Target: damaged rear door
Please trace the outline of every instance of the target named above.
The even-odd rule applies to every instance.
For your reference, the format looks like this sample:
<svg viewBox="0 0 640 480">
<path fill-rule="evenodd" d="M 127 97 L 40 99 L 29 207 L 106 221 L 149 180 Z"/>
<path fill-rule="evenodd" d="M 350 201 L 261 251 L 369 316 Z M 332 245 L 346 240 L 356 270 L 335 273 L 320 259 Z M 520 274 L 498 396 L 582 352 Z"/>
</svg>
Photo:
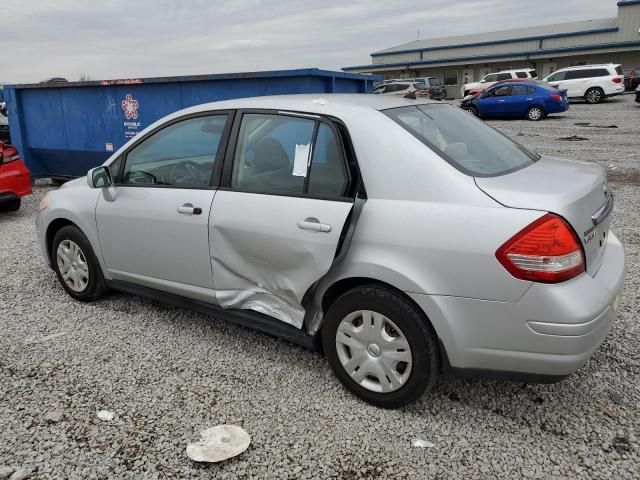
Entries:
<svg viewBox="0 0 640 480">
<path fill-rule="evenodd" d="M 300 328 L 304 319 L 303 297 L 311 285 L 324 276 L 332 265 L 345 223 L 353 206 L 352 195 L 355 173 L 350 170 L 339 133 L 333 124 L 317 116 L 274 111 L 246 111 L 237 116 L 231 139 L 236 139 L 235 148 L 230 148 L 225 161 L 221 186 L 215 197 L 209 222 L 211 255 L 216 297 L 221 307 L 255 310 Z"/>
</svg>

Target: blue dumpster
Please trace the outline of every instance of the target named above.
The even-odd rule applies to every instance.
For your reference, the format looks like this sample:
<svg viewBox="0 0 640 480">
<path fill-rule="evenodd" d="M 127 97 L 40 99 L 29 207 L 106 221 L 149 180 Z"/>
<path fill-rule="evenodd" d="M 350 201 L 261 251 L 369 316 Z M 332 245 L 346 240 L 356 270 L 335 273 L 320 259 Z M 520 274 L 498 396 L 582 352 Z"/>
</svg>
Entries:
<svg viewBox="0 0 640 480">
<path fill-rule="evenodd" d="M 18 149 L 34 177 L 69 177 L 85 175 L 87 170 L 102 163 L 129 139 L 158 119 L 177 110 L 198 104 L 241 97 L 301 93 L 367 93 L 379 77 L 313 69 L 157 78 L 110 80 L 47 85 L 40 84 L 4 86 L 3 96 L 7 102 L 12 142 Z"/>
</svg>

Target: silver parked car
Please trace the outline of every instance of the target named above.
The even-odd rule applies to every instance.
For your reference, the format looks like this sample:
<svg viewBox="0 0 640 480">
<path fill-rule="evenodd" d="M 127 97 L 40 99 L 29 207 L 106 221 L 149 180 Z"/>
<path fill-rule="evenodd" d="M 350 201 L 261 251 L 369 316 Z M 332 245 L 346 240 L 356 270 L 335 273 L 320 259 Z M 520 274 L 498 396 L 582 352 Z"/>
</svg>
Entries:
<svg viewBox="0 0 640 480">
<path fill-rule="evenodd" d="M 465 112 L 440 102 L 378 95 L 303 95 L 241 99 L 207 104 L 183 110 L 158 121 L 119 149 L 103 166 L 91 170 L 86 178 L 69 182 L 43 199 L 37 218 L 38 243 L 64 289 L 76 300 L 94 301 L 111 289 L 141 295 L 205 312 L 324 351 L 333 372 L 351 392 L 382 408 L 408 405 L 433 386 L 440 373 L 456 376 L 543 381 L 556 381 L 581 367 L 604 340 L 616 314 L 625 268 L 623 245 L 609 229 L 613 200 L 601 166 L 535 155 Z"/>
</svg>

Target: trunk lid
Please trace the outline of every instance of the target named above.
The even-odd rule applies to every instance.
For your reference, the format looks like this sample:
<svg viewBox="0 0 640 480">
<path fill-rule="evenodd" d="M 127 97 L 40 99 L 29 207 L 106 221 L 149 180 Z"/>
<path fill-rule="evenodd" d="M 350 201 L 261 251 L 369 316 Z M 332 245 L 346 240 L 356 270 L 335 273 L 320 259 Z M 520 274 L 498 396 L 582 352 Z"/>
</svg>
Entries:
<svg viewBox="0 0 640 480">
<path fill-rule="evenodd" d="M 477 186 L 496 201 L 508 207 L 537 210 L 554 213 L 564 217 L 574 229 L 584 248 L 587 272 L 593 276 L 598 270 L 606 244 L 611 217 L 610 213 L 613 205 L 613 200 L 607 186 L 605 170 L 597 164 L 571 161 L 552 157 L 542 157 L 539 161 L 525 168 L 509 174 L 495 177 L 479 177 L 475 179 Z"/>
</svg>

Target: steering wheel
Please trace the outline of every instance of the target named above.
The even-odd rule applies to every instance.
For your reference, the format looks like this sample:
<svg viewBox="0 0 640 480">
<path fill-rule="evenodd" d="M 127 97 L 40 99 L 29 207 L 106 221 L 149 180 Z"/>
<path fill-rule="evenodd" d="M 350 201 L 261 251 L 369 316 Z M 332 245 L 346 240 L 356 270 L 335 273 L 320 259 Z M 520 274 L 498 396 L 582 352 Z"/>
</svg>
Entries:
<svg viewBox="0 0 640 480">
<path fill-rule="evenodd" d="M 195 185 L 200 185 L 204 183 L 208 183 L 209 179 L 206 174 L 200 171 L 200 164 L 190 160 L 186 160 L 175 164 L 171 169 L 169 175 L 172 180 L 174 185 L 188 184 Z"/>
</svg>

